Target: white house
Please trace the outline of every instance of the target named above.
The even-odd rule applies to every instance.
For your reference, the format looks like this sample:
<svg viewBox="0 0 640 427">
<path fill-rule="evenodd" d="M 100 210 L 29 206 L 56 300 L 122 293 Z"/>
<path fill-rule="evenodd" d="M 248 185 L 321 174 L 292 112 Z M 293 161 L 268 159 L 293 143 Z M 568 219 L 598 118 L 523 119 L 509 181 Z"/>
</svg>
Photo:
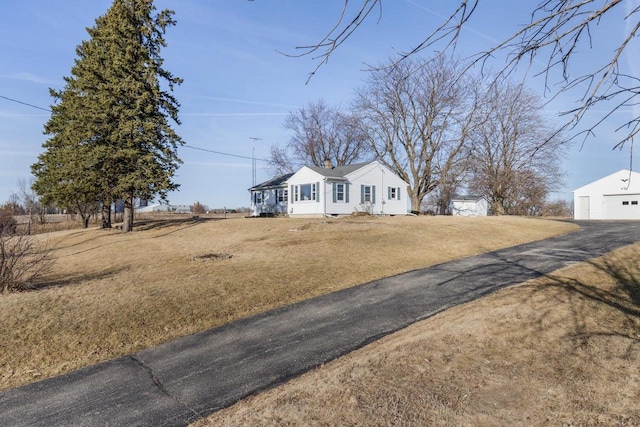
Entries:
<svg viewBox="0 0 640 427">
<path fill-rule="evenodd" d="M 287 213 L 288 199 L 288 192 L 287 181 L 293 174 L 290 173 L 276 177 L 255 186 L 249 189 L 251 193 L 251 203 L 250 208 L 251 216 L 271 216 L 277 214 L 282 214 Z"/>
<path fill-rule="evenodd" d="M 365 163 L 332 167 L 329 163 L 322 167 L 304 167 L 297 172 L 288 180 L 289 192 L 290 196 L 288 210 L 290 216 L 348 215 L 357 212 L 367 212 L 372 214 L 395 215 L 402 215 L 407 213 L 407 183 L 378 161 L 373 161 Z"/>
<path fill-rule="evenodd" d="M 619 171 L 574 190 L 574 218 L 579 220 L 598 219 L 640 219 L 640 173 L 624 169 Z"/>
<path fill-rule="evenodd" d="M 282 204 L 286 202 L 286 210 L 279 210 L 280 213 L 286 212 L 291 216 L 298 216 L 349 215 L 355 212 L 365 212 L 378 215 L 403 215 L 407 213 L 407 183 L 378 161 L 334 167 L 327 163 L 324 167 L 303 167 L 296 173 L 286 178 L 278 177 L 252 188 L 252 215 L 260 216 L 264 209 L 271 209 L 265 199 L 253 194 L 263 190 L 265 195 L 278 199 L 278 195 L 283 194 Z"/>
<path fill-rule="evenodd" d="M 489 201 L 482 195 L 456 195 L 451 199 L 450 210 L 451 214 L 455 216 L 488 216 Z"/>
</svg>

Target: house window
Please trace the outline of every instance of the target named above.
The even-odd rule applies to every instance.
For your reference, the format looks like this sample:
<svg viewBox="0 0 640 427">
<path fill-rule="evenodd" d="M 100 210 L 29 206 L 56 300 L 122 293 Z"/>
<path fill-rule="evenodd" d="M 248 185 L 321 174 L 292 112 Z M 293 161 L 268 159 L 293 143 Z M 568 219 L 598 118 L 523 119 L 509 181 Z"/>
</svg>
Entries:
<svg viewBox="0 0 640 427">
<path fill-rule="evenodd" d="M 312 184 L 302 184 L 304 185 L 300 185 L 300 194 L 301 200 L 305 201 L 306 200 L 312 200 Z"/>
<path fill-rule="evenodd" d="M 624 206 L 628 206 L 629 205 L 629 201 L 622 201 L 622 205 Z"/>
<path fill-rule="evenodd" d="M 637 200 L 635 201 L 631 201 L 631 205 L 638 205 L 638 201 Z"/>
<path fill-rule="evenodd" d="M 333 203 L 349 203 L 349 183 L 342 183 L 332 182 L 332 199 Z"/>
<path fill-rule="evenodd" d="M 400 187 L 388 187 L 388 199 L 391 200 L 400 200 Z"/>
<path fill-rule="evenodd" d="M 261 192 L 255 192 L 254 195 L 254 204 L 262 204 L 263 202 L 263 193 Z"/>
<path fill-rule="evenodd" d="M 303 184 L 298 186 L 294 186 L 294 195 L 295 201 L 319 201 L 319 197 L 318 193 L 319 183 L 314 183 L 312 184 Z"/>
<path fill-rule="evenodd" d="M 280 190 L 276 190 L 277 192 L 277 201 L 280 203 L 286 203 L 288 200 L 288 190 L 286 189 L 282 189 Z"/>
<path fill-rule="evenodd" d="M 365 203 L 368 202 L 372 202 L 372 190 L 371 186 L 363 186 L 363 200 Z"/>
<path fill-rule="evenodd" d="M 361 198 L 360 202 L 364 204 L 364 203 L 368 203 L 375 204 L 376 202 L 376 187 L 373 185 L 361 185 Z"/>
</svg>

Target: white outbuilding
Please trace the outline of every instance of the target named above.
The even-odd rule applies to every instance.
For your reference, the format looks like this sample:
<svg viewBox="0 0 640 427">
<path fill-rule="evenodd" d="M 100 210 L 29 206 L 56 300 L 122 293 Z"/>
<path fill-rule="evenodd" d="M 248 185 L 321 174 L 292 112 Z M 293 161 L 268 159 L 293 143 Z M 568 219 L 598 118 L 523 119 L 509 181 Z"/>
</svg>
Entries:
<svg viewBox="0 0 640 427">
<path fill-rule="evenodd" d="M 455 216 L 487 216 L 488 214 L 489 205 L 487 199 L 481 195 L 454 195 L 451 201 L 449 208 L 450 213 Z"/>
<path fill-rule="evenodd" d="M 640 219 L 640 173 L 624 169 L 619 171 L 574 190 L 574 218 L 578 220 L 601 220 Z"/>
</svg>

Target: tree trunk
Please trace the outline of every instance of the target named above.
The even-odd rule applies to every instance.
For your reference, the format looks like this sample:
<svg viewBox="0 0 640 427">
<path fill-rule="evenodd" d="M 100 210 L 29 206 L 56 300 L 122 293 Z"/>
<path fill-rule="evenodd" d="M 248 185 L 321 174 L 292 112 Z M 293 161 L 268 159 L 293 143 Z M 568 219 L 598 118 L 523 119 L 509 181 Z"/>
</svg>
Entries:
<svg viewBox="0 0 640 427">
<path fill-rule="evenodd" d="M 442 198 L 441 197 L 438 201 L 438 215 L 447 215 L 447 208 L 449 203 Z"/>
<path fill-rule="evenodd" d="M 104 203 L 103 204 L 101 214 L 102 224 L 101 228 L 104 229 L 109 229 L 112 227 L 111 220 L 111 204 L 107 202 L 106 202 Z"/>
<path fill-rule="evenodd" d="M 420 207 L 422 199 L 418 196 L 414 194 L 410 191 L 409 194 L 410 199 L 411 203 L 411 211 L 414 213 L 419 213 L 420 211 Z"/>
<path fill-rule="evenodd" d="M 134 208 L 133 203 L 133 196 L 127 196 L 124 201 L 124 210 L 123 221 L 122 232 L 129 232 L 133 231 Z"/>
<path fill-rule="evenodd" d="M 492 201 L 491 206 L 492 214 L 498 216 L 505 215 L 506 213 L 505 209 L 501 201 Z"/>
<path fill-rule="evenodd" d="M 83 222 L 83 228 L 86 229 L 88 228 L 89 221 L 90 219 L 90 215 L 87 215 L 82 218 Z"/>
</svg>

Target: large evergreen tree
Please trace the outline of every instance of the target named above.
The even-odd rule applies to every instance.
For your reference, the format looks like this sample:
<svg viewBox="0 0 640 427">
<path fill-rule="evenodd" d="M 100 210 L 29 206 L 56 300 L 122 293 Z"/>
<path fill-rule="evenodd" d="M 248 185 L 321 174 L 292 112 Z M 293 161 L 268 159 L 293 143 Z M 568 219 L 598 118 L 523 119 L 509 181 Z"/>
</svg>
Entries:
<svg viewBox="0 0 640 427">
<path fill-rule="evenodd" d="M 169 120 L 179 124 L 178 114 L 179 104 L 171 93 L 175 85 L 183 82 L 163 68 L 163 61 L 159 51 L 166 46 L 164 34 L 167 27 L 174 24 L 173 11 L 164 10 L 156 14 L 153 0 L 114 0 L 113 6 L 88 30 L 90 39 L 81 43 L 76 50 L 77 58 L 63 89 L 59 91 L 50 90 L 56 102 L 52 107 L 52 115 L 45 127 L 45 134 L 50 136 L 43 146 L 46 150 L 32 167 L 36 180 L 33 188 L 47 201 L 69 209 L 77 210 L 77 206 L 100 203 L 107 209 L 114 200 L 123 199 L 125 203 L 124 231 L 131 231 L 133 224 L 133 201 L 135 197 L 148 199 L 157 196 L 165 199 L 167 192 L 178 188 L 172 178 L 180 162 L 177 153 L 177 146 L 183 143 L 170 125 Z M 110 226 L 110 219 L 105 214 L 102 225 Z"/>
</svg>

